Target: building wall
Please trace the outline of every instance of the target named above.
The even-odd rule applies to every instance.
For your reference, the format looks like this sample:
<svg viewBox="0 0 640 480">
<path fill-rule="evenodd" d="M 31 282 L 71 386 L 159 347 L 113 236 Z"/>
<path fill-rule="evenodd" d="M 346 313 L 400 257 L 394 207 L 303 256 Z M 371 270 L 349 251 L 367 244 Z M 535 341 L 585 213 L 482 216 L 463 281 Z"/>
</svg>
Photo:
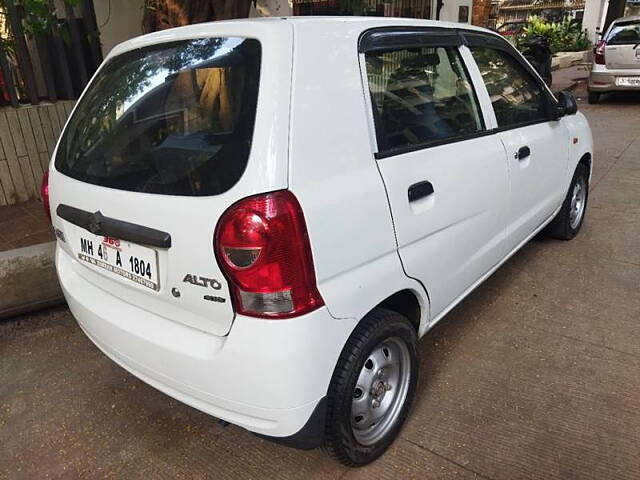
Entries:
<svg viewBox="0 0 640 480">
<path fill-rule="evenodd" d="M 596 43 L 599 39 L 595 32 L 597 28 L 601 26 L 608 2 L 607 0 L 586 0 L 584 14 L 582 23 L 583 27 L 587 30 L 587 34 L 591 42 Z"/>
<path fill-rule="evenodd" d="M 443 5 L 440 11 L 440 16 L 439 20 L 450 22 L 459 22 L 459 10 L 461 6 L 468 8 L 467 24 L 472 22 L 472 14 L 473 0 L 444 0 Z M 433 0 L 432 4 L 433 12 L 431 18 L 436 19 L 435 10 L 437 2 Z"/>
<path fill-rule="evenodd" d="M 288 16 L 292 15 L 292 10 L 288 0 L 257 0 L 256 5 L 251 7 L 250 17 L 258 17 L 281 16 Z"/>
<path fill-rule="evenodd" d="M 473 0 L 472 13 L 471 23 L 476 26 L 487 27 L 489 23 L 489 19 L 491 8 L 491 0 Z"/>
<path fill-rule="evenodd" d="M 144 0 L 94 0 L 94 6 L 97 24 L 100 31 L 101 42 L 103 55 L 106 56 L 114 46 L 126 40 L 142 34 L 142 23 Z"/>
</svg>

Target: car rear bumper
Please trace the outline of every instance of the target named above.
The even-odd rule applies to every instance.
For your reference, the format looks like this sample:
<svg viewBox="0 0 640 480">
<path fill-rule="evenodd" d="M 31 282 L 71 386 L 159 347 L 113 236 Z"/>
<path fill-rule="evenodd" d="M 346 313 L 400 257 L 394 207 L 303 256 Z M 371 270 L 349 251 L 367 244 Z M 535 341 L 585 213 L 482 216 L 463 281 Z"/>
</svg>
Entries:
<svg viewBox="0 0 640 480">
<path fill-rule="evenodd" d="M 616 85 L 616 77 L 620 76 L 629 77 L 636 76 L 640 77 L 640 69 L 631 73 L 615 73 L 608 71 L 592 71 L 589 77 L 588 88 L 590 91 L 599 92 L 628 91 L 635 91 L 640 90 L 640 86 L 622 86 Z"/>
<path fill-rule="evenodd" d="M 75 271 L 74 259 L 59 248 L 56 253 L 56 263 L 62 288 L 72 313 L 87 336 L 112 360 L 153 387 L 182 402 L 216 417 L 266 437 L 279 437 L 281 443 L 310 449 L 321 441 L 314 432 L 322 432 L 324 408 L 320 408 L 340 352 L 354 325 L 354 321 L 333 319 L 325 307 L 295 319 L 271 321 L 237 316 L 227 337 L 216 336 L 149 312 L 139 306 L 126 303 L 86 280 Z"/>
</svg>

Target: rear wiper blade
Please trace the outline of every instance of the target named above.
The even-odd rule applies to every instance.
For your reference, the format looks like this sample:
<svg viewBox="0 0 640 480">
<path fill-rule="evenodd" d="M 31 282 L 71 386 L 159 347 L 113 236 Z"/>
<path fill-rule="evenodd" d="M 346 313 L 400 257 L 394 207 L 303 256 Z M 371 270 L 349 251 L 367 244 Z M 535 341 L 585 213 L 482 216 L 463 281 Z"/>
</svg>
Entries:
<svg viewBox="0 0 640 480">
<path fill-rule="evenodd" d="M 634 51 L 639 45 L 640 47 L 640 42 L 639 42 L 637 43 L 633 46 Z"/>
</svg>

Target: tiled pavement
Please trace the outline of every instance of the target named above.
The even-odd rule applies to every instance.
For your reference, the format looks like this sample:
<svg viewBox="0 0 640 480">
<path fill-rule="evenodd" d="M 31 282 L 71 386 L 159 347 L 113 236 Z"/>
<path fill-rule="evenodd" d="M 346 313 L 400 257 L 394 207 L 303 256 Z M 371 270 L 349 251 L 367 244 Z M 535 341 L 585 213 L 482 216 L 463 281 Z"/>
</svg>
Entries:
<svg viewBox="0 0 640 480">
<path fill-rule="evenodd" d="M 17 248 L 25 247 L 55 240 L 49 221 L 44 212 L 41 201 L 34 200 L 16 205 L 0 207 L 0 252 Z"/>
</svg>

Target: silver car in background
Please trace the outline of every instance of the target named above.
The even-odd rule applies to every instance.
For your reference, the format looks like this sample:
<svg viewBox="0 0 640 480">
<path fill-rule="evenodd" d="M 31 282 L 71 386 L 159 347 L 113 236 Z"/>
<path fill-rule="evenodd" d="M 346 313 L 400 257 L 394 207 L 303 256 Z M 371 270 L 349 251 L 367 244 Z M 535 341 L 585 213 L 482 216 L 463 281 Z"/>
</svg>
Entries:
<svg viewBox="0 0 640 480">
<path fill-rule="evenodd" d="M 640 91 L 640 16 L 631 16 L 617 19 L 612 23 L 595 48 L 592 69 L 589 79 L 588 90 L 588 103 L 599 103 L 601 94 L 614 91 L 635 90 Z"/>
</svg>

